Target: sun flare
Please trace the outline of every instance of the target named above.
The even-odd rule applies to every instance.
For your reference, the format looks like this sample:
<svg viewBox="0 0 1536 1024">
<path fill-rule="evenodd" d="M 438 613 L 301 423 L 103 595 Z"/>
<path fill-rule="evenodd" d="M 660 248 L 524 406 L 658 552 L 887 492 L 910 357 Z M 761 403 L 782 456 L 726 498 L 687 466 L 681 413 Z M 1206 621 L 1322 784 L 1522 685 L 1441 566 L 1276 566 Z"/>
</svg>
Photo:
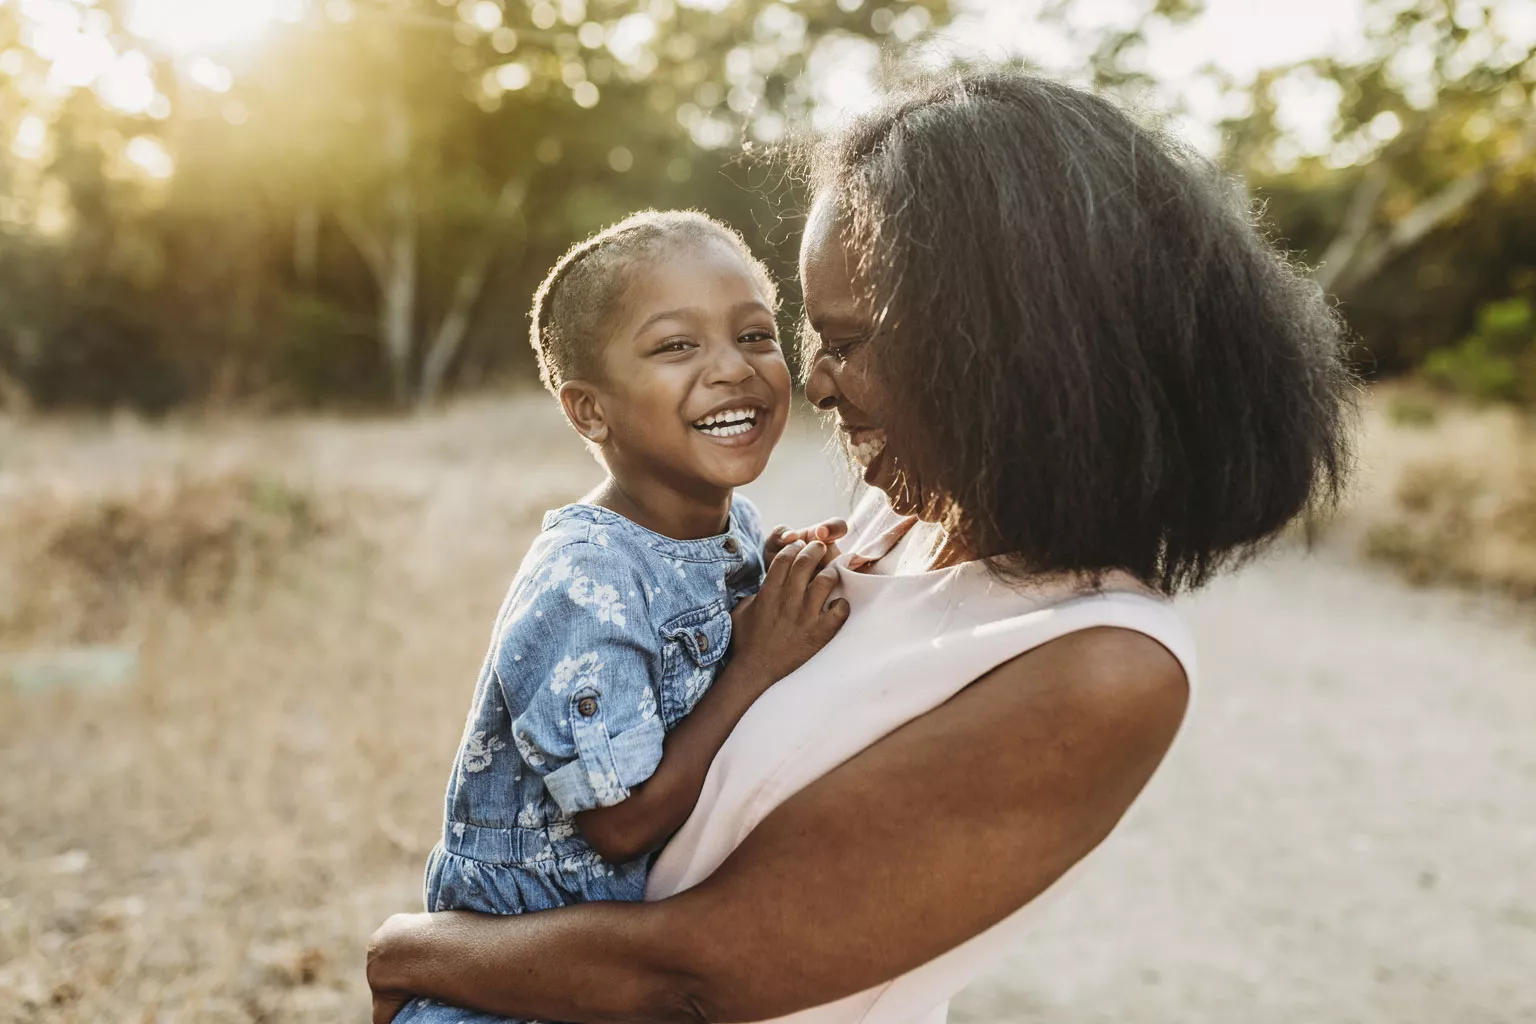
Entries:
<svg viewBox="0 0 1536 1024">
<path fill-rule="evenodd" d="M 130 0 L 128 22 L 130 30 L 136 35 L 157 41 L 174 50 L 188 52 L 227 49 L 258 38 L 272 22 L 294 16 L 299 5 L 293 0 Z"/>
</svg>

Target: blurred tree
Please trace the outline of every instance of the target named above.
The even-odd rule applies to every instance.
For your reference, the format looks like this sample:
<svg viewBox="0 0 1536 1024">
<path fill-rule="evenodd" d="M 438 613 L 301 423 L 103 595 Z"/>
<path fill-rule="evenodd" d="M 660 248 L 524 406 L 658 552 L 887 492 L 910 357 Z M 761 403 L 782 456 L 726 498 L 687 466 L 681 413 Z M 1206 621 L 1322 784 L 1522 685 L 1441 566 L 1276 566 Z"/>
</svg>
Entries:
<svg viewBox="0 0 1536 1024">
<path fill-rule="evenodd" d="M 1470 330 L 1481 305 L 1515 293 L 1515 280 L 1536 264 L 1536 55 L 1529 26 L 1530 0 L 1364 0 L 1366 34 L 1347 56 L 1323 56 L 1263 71 L 1251 81 L 1234 80 L 1211 62 L 1201 73 L 1223 96 L 1223 106 L 1243 112 L 1223 122 L 1220 160 L 1262 203 L 1263 214 L 1281 240 L 1315 267 L 1314 279 L 1334 296 L 1360 337 L 1360 360 L 1378 373 L 1398 372 L 1418 365 L 1429 351 L 1457 344 Z M 1182 109 L 1146 70 L 1146 45 L 1152 30 L 1200 16 L 1203 0 L 1141 0 L 1131 19 L 1088 31 L 1073 27 L 1074 0 L 1055 0 L 1049 14 L 1091 54 L 1088 71 L 1096 85 L 1176 115 Z M 1286 101 L 1302 95 L 1334 108 L 1322 147 L 1304 145 L 1287 116 Z"/>
<path fill-rule="evenodd" d="M 261 43 L 221 56 L 227 66 L 166 54 L 153 62 L 158 86 L 169 102 L 160 119 L 114 111 L 82 89 L 75 98 L 96 117 L 71 165 L 45 156 L 23 163 L 64 187 L 71 226 L 61 233 L 87 248 L 56 259 L 100 269 L 99 331 L 166 385 L 152 402 L 143 384 L 110 375 L 88 385 L 89 366 L 108 364 L 104 351 L 86 357 L 80 327 L 54 314 L 79 302 L 50 283 L 33 288 L 27 314 L 0 334 L 0 364 L 45 402 L 133 399 L 158 405 L 182 399 L 369 400 L 387 395 L 400 404 L 432 402 L 452 380 L 480 377 L 508 364 L 506 337 L 524 337 L 527 302 L 543 268 L 578 237 L 647 204 L 701 206 L 753 234 L 772 211 L 763 189 L 743 189 L 730 161 L 743 140 L 770 143 L 807 120 L 812 106 L 808 66 L 820 45 L 845 40 L 914 39 L 949 17 L 946 0 L 718 0 L 709 4 L 651 0 L 328 0 L 308 4 L 302 19 L 273 26 Z M 130 295 L 84 224 L 101 219 L 101 231 L 132 223 L 143 262 Z M 168 181 L 125 167 L 124 152 L 131 148 L 175 166 Z M 82 207 L 97 180 L 110 180 L 114 203 Z M 118 52 L 154 49 L 115 30 Z M 30 247 L 42 237 L 34 225 L 21 233 Z M 49 112 L 51 146 L 63 129 Z"/>
<path fill-rule="evenodd" d="M 1367 6 L 1369 30 L 1363 57 L 1354 61 L 1325 57 L 1265 72 L 1251 87 L 1251 112 L 1227 124 L 1227 161 L 1257 185 L 1334 178 L 1347 199 L 1336 212 L 1332 237 L 1318 253 L 1317 281 L 1344 299 L 1365 287 L 1395 259 L 1453 223 L 1496 187 L 1514 185 L 1536 154 L 1536 107 L 1531 100 L 1536 81 L 1536 46 L 1510 38 L 1508 0 L 1372 0 Z M 1333 89 L 1339 101 L 1327 152 L 1301 157 L 1276 120 L 1279 91 L 1299 78 Z"/>
<path fill-rule="evenodd" d="M 136 404 L 157 408 L 184 401 L 429 403 L 449 388 L 531 368 L 522 340 L 528 299 L 542 272 L 572 241 L 642 206 L 699 206 L 737 225 L 787 274 L 793 267 L 782 210 L 794 205 L 794 186 L 738 162 L 742 143 L 772 143 L 810 123 L 817 69 L 847 63 L 848 47 L 918 42 L 950 19 L 947 0 L 308 0 L 297 20 L 274 24 L 260 40 L 208 57 L 168 51 L 125 31 L 121 0 L 0 0 L 0 207 L 0 402 Z M 1317 58 L 1236 82 L 1205 71 L 1238 115 L 1224 123 L 1222 161 L 1252 189 L 1277 235 L 1316 267 L 1362 339 L 1362 354 L 1380 373 L 1405 370 L 1477 333 L 1477 309 L 1530 291 L 1521 282 L 1536 263 L 1536 60 L 1507 0 L 1365 0 L 1370 33 L 1348 57 Z M 1173 95 L 1146 70 L 1155 35 L 1201 14 L 1203 0 L 1133 0 L 1129 17 L 1107 22 L 1088 0 L 1046 0 L 1044 17 L 1076 37 L 1088 77 L 1144 107 L 1179 114 Z M 153 91 L 132 104 L 79 80 L 62 90 L 26 14 L 51 4 L 153 76 Z M 1287 121 L 1284 98 L 1300 91 L 1337 106 L 1324 145 L 1307 148 Z"/>
</svg>

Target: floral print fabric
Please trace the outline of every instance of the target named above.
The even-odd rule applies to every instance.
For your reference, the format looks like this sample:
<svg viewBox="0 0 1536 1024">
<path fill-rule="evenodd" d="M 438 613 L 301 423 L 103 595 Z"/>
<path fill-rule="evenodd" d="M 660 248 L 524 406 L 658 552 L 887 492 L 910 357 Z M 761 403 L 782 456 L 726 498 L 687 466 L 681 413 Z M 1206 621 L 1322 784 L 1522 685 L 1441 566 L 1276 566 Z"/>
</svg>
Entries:
<svg viewBox="0 0 1536 1024">
<path fill-rule="evenodd" d="M 606 509 L 575 503 L 547 514 L 498 615 L 448 786 L 443 837 L 428 859 L 426 909 L 512 914 L 593 900 L 640 900 L 650 858 L 623 864 L 606 863 L 585 843 L 571 818 L 582 811 L 618 803 L 656 771 L 665 735 L 712 685 L 730 643 L 730 609 L 759 588 L 763 576 L 761 523 L 754 505 L 739 495 L 733 502 L 727 534 L 683 542 L 656 534 Z M 420 999 L 410 1004 L 397 1021 L 470 1021 L 495 1020 Z"/>
</svg>

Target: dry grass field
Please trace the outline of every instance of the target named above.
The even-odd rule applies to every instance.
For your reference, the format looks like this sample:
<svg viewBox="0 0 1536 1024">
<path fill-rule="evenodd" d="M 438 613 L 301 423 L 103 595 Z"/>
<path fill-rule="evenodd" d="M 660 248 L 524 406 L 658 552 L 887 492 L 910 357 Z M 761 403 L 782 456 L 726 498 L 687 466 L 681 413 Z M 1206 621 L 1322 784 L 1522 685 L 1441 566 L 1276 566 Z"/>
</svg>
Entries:
<svg viewBox="0 0 1536 1024">
<path fill-rule="evenodd" d="M 360 963 L 367 934 L 389 912 L 418 905 L 421 859 L 434 837 L 445 775 L 496 604 L 543 510 L 580 494 L 598 475 L 541 395 L 471 401 L 416 421 L 0 422 L 0 1021 L 362 1021 L 367 1014 Z M 1204 686 L 1191 734 L 1150 800 L 1083 885 L 1053 907 L 1034 942 L 956 1002 L 955 1024 L 1207 1021 L 1507 1024 L 1536 1020 L 1536 631 L 1529 608 L 1500 597 L 1404 586 L 1391 569 L 1361 564 L 1352 553 L 1363 544 L 1424 579 L 1469 579 L 1467 565 L 1522 566 L 1520 473 L 1484 472 L 1475 498 L 1403 498 L 1403 477 L 1424 460 L 1509 465 L 1455 418 L 1416 428 L 1373 410 L 1366 454 L 1372 470 L 1356 511 L 1310 556 L 1291 547 L 1186 603 L 1202 645 Z M 814 424 L 799 422 L 754 495 L 771 519 L 802 520 L 846 507 Z M 1437 535 L 1415 514 L 1448 499 L 1509 531 L 1492 554 L 1430 558 Z M 86 646 L 73 667 L 35 656 Z M 110 685 L 124 658 L 137 659 L 134 679 Z"/>
<path fill-rule="evenodd" d="M 1351 500 L 1351 513 L 1341 525 L 1368 557 L 1393 565 L 1413 583 L 1450 583 L 1501 590 L 1519 597 L 1536 597 L 1536 417 L 1507 408 L 1481 407 L 1447 402 L 1410 387 L 1394 387 L 1378 393 L 1366 407 L 1361 448 L 1361 473 Z"/>
</svg>

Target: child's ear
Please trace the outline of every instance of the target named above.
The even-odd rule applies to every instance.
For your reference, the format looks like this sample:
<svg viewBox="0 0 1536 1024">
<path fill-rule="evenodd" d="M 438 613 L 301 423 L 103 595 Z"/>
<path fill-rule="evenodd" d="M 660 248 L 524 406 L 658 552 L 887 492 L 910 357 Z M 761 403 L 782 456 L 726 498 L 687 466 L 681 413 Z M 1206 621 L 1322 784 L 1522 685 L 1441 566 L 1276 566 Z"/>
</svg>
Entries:
<svg viewBox="0 0 1536 1024">
<path fill-rule="evenodd" d="M 602 445 L 607 439 L 609 431 L 603 412 L 601 395 L 589 384 L 582 381 L 567 381 L 559 387 L 558 398 L 569 421 L 580 434 L 592 443 Z"/>
</svg>

